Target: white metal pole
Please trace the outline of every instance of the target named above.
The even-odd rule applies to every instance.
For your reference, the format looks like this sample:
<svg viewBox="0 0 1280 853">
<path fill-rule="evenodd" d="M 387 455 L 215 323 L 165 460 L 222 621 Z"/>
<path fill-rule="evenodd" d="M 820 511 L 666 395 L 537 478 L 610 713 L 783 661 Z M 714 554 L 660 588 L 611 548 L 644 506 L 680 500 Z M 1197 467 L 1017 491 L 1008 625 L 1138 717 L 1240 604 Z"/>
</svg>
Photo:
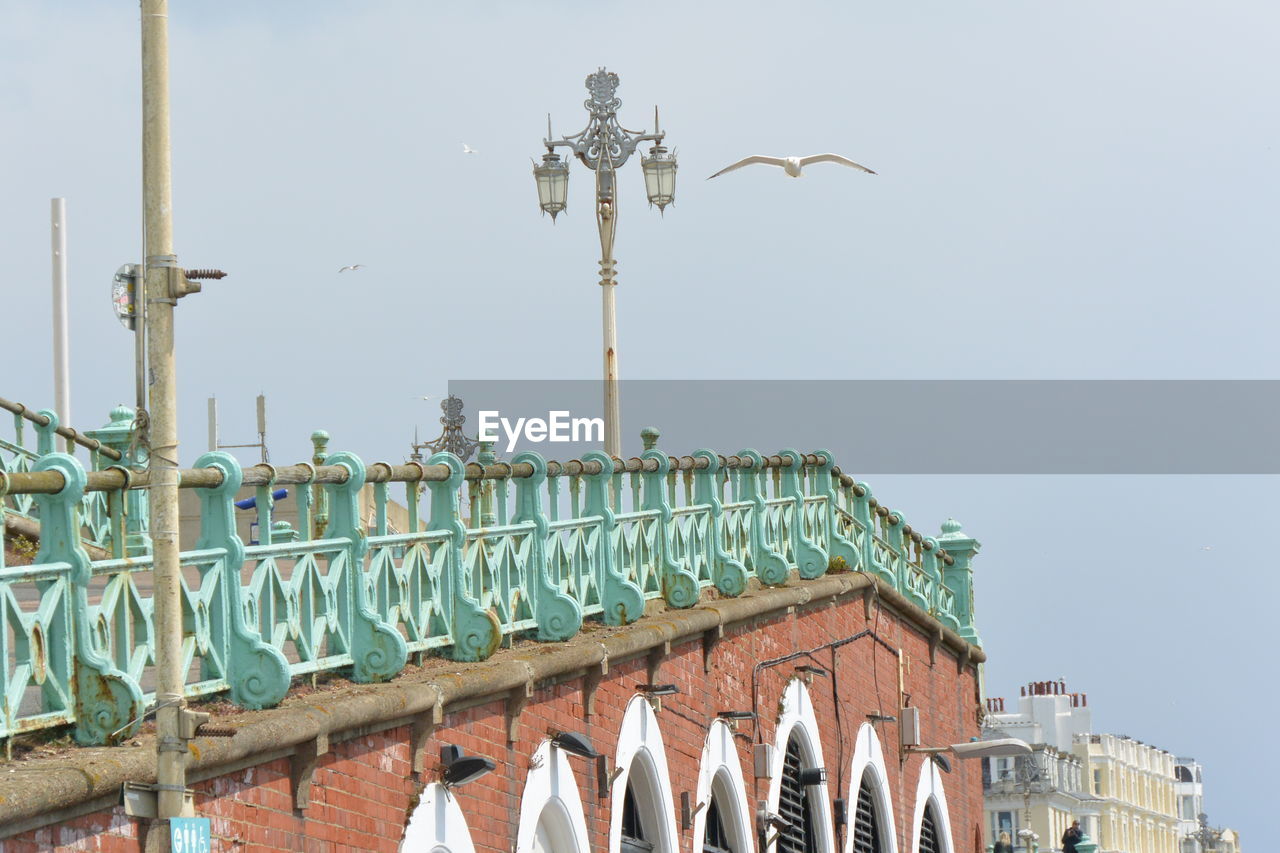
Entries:
<svg viewBox="0 0 1280 853">
<path fill-rule="evenodd" d="M 62 426 L 71 426 L 69 358 L 68 286 L 66 220 L 66 198 L 52 198 L 51 203 L 53 342 L 54 407 Z M 67 453 L 74 453 L 74 442 L 68 438 L 66 445 Z"/>
<path fill-rule="evenodd" d="M 147 317 L 150 400 L 150 491 L 153 555 L 156 663 L 157 779 L 157 812 L 161 821 L 182 815 L 187 751 L 180 727 L 185 679 L 182 664 L 182 615 L 179 572 L 178 451 L 173 315 L 179 271 L 173 249 L 167 23 L 168 0 L 142 0 L 141 31 L 143 86 L 143 125 L 142 132 L 146 260 L 144 289 Z"/>
<path fill-rule="evenodd" d="M 602 163 L 596 171 L 597 189 L 597 219 L 602 251 L 600 264 L 601 270 L 604 377 L 603 385 L 605 453 L 618 458 L 621 453 L 621 435 L 618 375 L 617 332 L 615 299 L 616 275 L 613 249 L 616 232 L 616 196 L 615 173 L 612 167 L 607 167 Z"/>
</svg>

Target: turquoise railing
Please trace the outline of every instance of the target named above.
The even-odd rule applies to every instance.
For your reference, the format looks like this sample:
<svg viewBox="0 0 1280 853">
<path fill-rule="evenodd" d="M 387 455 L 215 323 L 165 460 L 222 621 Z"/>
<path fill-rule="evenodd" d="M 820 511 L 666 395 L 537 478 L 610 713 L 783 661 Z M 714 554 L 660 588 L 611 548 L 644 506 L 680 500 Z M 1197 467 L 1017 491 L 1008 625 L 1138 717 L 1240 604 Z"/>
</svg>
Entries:
<svg viewBox="0 0 1280 853">
<path fill-rule="evenodd" d="M 949 520 L 939 540 L 923 537 L 840 470 L 828 452 L 719 455 L 706 449 L 678 459 L 651 447 L 626 463 L 595 451 L 568 463 L 549 462 L 529 451 L 501 464 L 485 454 L 469 466 L 445 452 L 421 464 L 364 463 L 351 453 L 329 454 L 320 465 L 242 467 L 226 452 L 207 453 L 181 475 L 183 488 L 196 488 L 201 501 L 200 538 L 180 558 L 187 696 L 228 693 L 231 701 L 248 708 L 271 707 L 284 697 L 295 679 L 335 671 L 361 682 L 387 680 L 427 653 L 480 661 L 517 635 L 548 641 L 569 640 L 588 618 L 618 626 L 638 619 L 653 598 L 677 608 L 693 606 L 708 586 L 727 596 L 741 595 L 752 578 L 768 586 L 845 570 L 872 573 L 973 644 L 971 559 L 978 545 Z M 72 456 L 49 452 L 4 479 L 8 499 L 29 495 L 42 525 L 39 554 L 30 566 L 0 567 L 0 737 L 70 723 L 80 743 L 109 743 L 132 734 L 155 696 L 151 557 L 89 560 L 81 535 L 86 495 L 102 495 L 106 506 L 127 506 L 130 493 L 147 486 L 146 472 L 115 469 L 87 473 Z M 243 486 L 265 497 L 280 484 L 294 484 L 300 515 L 296 536 L 246 547 L 236 534 L 233 501 Z M 392 483 L 403 484 L 409 531 L 396 533 L 386 523 Z M 375 512 L 361 519 L 360 494 L 371 483 Z"/>
</svg>

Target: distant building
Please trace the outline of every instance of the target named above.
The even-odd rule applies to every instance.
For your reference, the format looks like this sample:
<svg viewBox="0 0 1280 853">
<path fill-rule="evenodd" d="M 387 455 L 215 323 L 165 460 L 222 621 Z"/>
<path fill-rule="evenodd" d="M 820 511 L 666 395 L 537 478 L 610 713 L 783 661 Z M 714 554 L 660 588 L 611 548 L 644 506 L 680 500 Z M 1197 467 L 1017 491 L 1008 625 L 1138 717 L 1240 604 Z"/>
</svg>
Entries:
<svg viewBox="0 0 1280 853">
<path fill-rule="evenodd" d="M 1059 850 L 1059 839 L 1074 819 L 1098 846 L 1099 853 L 1182 853 L 1178 820 L 1180 803 L 1175 796 L 1175 759 L 1170 753 L 1125 736 L 1093 733 L 1086 694 L 1068 692 L 1063 681 L 1034 682 L 1022 688 L 1017 711 L 1005 711 L 1003 698 L 989 699 L 985 737 L 1018 737 L 1032 746 L 1033 754 L 1015 759 L 991 759 L 984 763 L 984 792 L 987 844 L 992 845 L 1002 831 L 1008 832 L 1017 850 L 1028 850 L 1020 833 L 1029 827 L 1037 836 L 1040 851 Z"/>
<path fill-rule="evenodd" d="M 1175 763 L 1175 795 L 1177 799 L 1178 820 L 1177 829 L 1182 853 L 1204 853 L 1203 847 L 1194 836 L 1199 828 L 1199 815 L 1205 812 L 1203 791 L 1202 766 L 1192 758 L 1178 757 Z"/>
<path fill-rule="evenodd" d="M 1100 851 L 1120 851 L 1124 853 L 1179 853 L 1178 814 L 1175 799 L 1175 759 L 1169 752 L 1123 735 L 1091 734 L 1078 738 L 1077 753 L 1087 758 L 1091 788 L 1099 807 L 1098 834 L 1094 836 Z"/>
<path fill-rule="evenodd" d="M 992 845 L 1006 831 L 1018 851 L 1028 850 L 1022 833 L 1028 828 L 1038 835 L 1040 850 L 1055 849 L 1061 836 L 1074 820 L 1080 820 L 1082 828 L 1096 839 L 1098 812 L 1087 781 L 1085 759 L 1074 752 L 1076 739 L 1091 731 L 1091 719 L 1085 695 L 1068 693 L 1063 682 L 1034 682 L 1022 688 L 1017 711 L 1006 712 L 1003 698 L 989 699 L 985 737 L 1016 737 L 1032 745 L 1033 753 L 1027 757 L 986 759 L 983 768 L 986 845 Z"/>
</svg>

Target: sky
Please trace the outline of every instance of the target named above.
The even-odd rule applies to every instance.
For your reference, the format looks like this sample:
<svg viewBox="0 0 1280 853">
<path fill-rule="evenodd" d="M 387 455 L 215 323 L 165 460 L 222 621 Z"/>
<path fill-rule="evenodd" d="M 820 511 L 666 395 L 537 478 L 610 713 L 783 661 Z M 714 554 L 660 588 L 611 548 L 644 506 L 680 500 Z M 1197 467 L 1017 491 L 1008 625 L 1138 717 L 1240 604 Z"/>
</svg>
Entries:
<svg viewBox="0 0 1280 853">
<path fill-rule="evenodd" d="M 600 372 L 596 239 L 586 169 L 571 171 L 569 209 L 554 225 L 538 211 L 529 159 L 541 156 L 548 111 L 558 136 L 586 125 L 584 77 L 603 65 L 620 74 L 623 124 L 649 128 L 655 103 L 680 163 L 675 206 L 649 211 L 637 163 L 619 175 L 618 293 L 620 374 L 629 379 L 1274 379 L 1280 357 L 1275 145 L 1280 123 L 1274 43 L 1280 8 L 1260 1 L 980 2 L 729 4 L 311 2 L 171 3 L 174 244 L 184 267 L 221 267 L 231 275 L 181 302 L 177 312 L 180 429 L 184 464 L 204 449 L 206 397 L 218 396 L 223 442 L 254 442 L 254 396 L 267 394 L 272 461 L 307 459 L 314 428 L 366 459 L 403 459 L 416 426 L 426 438 L 438 432 L 436 396 L 455 379 L 594 379 Z M 1249 846 L 1262 843 L 1269 800 L 1255 770 L 1280 758 L 1259 718 L 1276 700 L 1270 612 L 1280 587 L 1267 565 L 1279 503 L 1272 476 L 950 476 L 907 474 L 877 476 L 874 490 L 926 531 L 954 514 L 984 546 L 975 566 L 988 695 L 1016 696 L 1020 683 L 1059 678 L 1089 695 L 1096 725 L 1202 761 L 1210 822 L 1238 827 Z M 141 256 L 140 76 L 137 3 L 0 1 L 0 243 L 6 264 L 10 359 L 2 395 L 38 407 L 51 406 L 49 198 L 68 198 L 73 424 L 91 429 L 133 396 L 132 339 L 109 309 L 111 274 Z M 742 155 L 840 152 L 879 174 L 815 165 L 798 181 L 759 167 L 703 180 Z"/>
</svg>

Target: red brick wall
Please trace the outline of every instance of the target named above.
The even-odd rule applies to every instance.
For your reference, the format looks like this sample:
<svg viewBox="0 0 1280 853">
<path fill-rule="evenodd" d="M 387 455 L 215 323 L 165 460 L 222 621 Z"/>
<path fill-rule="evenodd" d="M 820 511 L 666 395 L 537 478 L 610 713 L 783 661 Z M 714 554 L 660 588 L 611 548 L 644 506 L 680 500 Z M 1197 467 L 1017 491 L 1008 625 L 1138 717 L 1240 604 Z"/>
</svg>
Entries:
<svg viewBox="0 0 1280 853">
<path fill-rule="evenodd" d="M 929 639 L 889 611 L 875 609 L 867 620 L 861 598 L 780 613 L 729 629 L 713 653 L 711 673 L 704 672 L 701 637 L 674 646 L 659 668 L 658 681 L 678 683 L 684 692 L 664 698 L 660 719 L 679 824 L 680 791 L 695 792 L 707 726 L 719 710 L 752 710 L 751 673 L 757 662 L 828 643 L 869 628 L 903 653 L 904 690 L 921 710 L 921 737 L 926 746 L 958 743 L 978 734 L 976 686 L 972 667 L 958 673 L 956 658 L 942 647 L 931 664 Z M 196 784 L 198 813 L 210 817 L 217 850 L 397 850 L 418 789 L 412 774 L 408 726 L 332 744 L 318 762 L 308 810 L 295 813 L 286 758 Z M 645 657 L 614 663 L 598 689 L 595 716 L 586 719 L 582 680 L 541 687 L 520 716 L 517 742 L 508 747 L 505 699 L 448 714 L 427 749 L 427 778 L 436 778 L 440 744 L 451 743 L 498 762 L 498 770 L 454 791 L 479 852 L 510 853 L 516 842 L 521 790 L 531 754 L 552 729 L 586 733 L 599 751 L 613 755 L 623 714 L 637 684 L 649 680 Z M 838 650 L 834 670 L 840 694 L 844 745 L 837 730 L 832 678 L 815 678 L 809 689 L 819 726 L 831 797 L 849 795 L 848 774 L 856 732 L 870 712 L 898 715 L 898 659 L 868 637 Z M 89 815 L 0 842 L 3 853 L 56 849 L 139 851 L 146 826 L 116 810 Z M 977 761 L 953 761 L 953 773 L 944 777 L 955 851 L 976 853 L 975 837 L 982 818 L 982 788 Z M 900 766 L 897 723 L 879 723 L 900 850 L 909 853 L 917 782 L 925 758 L 914 754 Z M 781 694 L 798 664 L 811 662 L 831 671 L 832 651 L 822 650 L 811 660 L 798 660 L 759 673 L 759 739 L 772 744 Z M 606 850 L 609 826 L 608 799 L 597 799 L 591 766 L 574 760 L 593 850 Z M 768 779 L 753 779 L 751 745 L 758 737 L 749 721 L 739 729 L 751 738 L 737 738 L 749 804 L 767 797 Z M 682 852 L 691 853 L 691 831 L 679 831 Z"/>
</svg>

